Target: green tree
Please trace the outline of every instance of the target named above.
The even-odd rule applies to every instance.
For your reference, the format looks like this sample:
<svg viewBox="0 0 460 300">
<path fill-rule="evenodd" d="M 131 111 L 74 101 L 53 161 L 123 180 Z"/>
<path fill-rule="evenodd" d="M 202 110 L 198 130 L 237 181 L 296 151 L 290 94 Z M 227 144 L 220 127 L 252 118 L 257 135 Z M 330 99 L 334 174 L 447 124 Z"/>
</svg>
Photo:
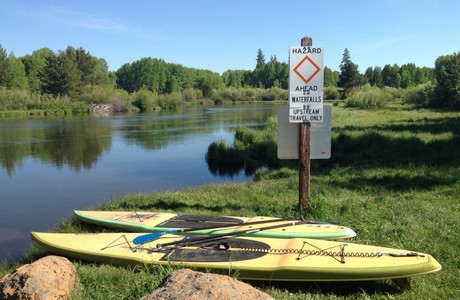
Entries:
<svg viewBox="0 0 460 300">
<path fill-rule="evenodd" d="M 408 70 L 403 70 L 399 73 L 401 74 L 400 87 L 405 89 L 413 85 L 413 83 L 411 75 Z"/>
<path fill-rule="evenodd" d="M 429 82 L 433 82 L 435 81 L 435 77 L 434 68 L 424 67 L 420 68 L 417 68 L 414 79 L 414 84 L 417 85 Z"/>
<path fill-rule="evenodd" d="M 142 58 L 132 64 L 132 68 L 131 72 L 134 72 L 133 76 L 136 80 L 136 82 L 134 90 L 136 91 L 142 88 L 144 88 L 150 91 L 158 91 L 158 78 L 157 74 L 154 70 L 153 58 Z"/>
<path fill-rule="evenodd" d="M 257 52 L 256 64 L 256 68 L 264 65 L 265 63 L 265 57 L 263 53 L 262 49 L 259 48 Z"/>
<path fill-rule="evenodd" d="M 82 93 L 86 86 L 106 85 L 109 81 L 109 74 L 107 64 L 104 60 L 92 56 L 82 48 L 75 49 L 69 45 L 65 51 L 59 51 L 58 54 L 53 53 L 47 56 L 45 60 L 45 65 L 39 74 L 40 80 L 42 84 L 42 93 L 58 95 L 66 95 L 72 97 L 76 97 Z"/>
<path fill-rule="evenodd" d="M 251 85 L 255 87 L 258 87 L 263 88 L 264 86 L 265 78 L 265 57 L 261 49 L 259 48 L 257 52 L 256 62 L 256 66 L 253 72 L 252 79 L 253 79 Z"/>
<path fill-rule="evenodd" d="M 401 76 L 401 83 L 400 87 L 403 88 L 407 88 L 415 85 L 415 80 L 417 68 L 415 64 L 413 63 L 408 63 L 410 64 L 405 64 L 401 66 L 399 72 Z"/>
<path fill-rule="evenodd" d="M 25 68 L 27 80 L 28 80 L 29 90 L 33 92 L 40 93 L 42 84 L 39 73 L 42 72 L 46 64 L 46 58 L 54 53 L 48 48 L 43 48 L 33 52 L 31 55 L 26 55 L 20 58 L 23 63 Z"/>
<path fill-rule="evenodd" d="M 223 72 L 222 77 L 225 87 L 229 87 L 240 88 L 243 86 L 243 79 L 242 72 L 239 72 L 239 70 L 228 70 Z"/>
<path fill-rule="evenodd" d="M 276 79 L 274 80 L 278 81 L 278 86 L 276 87 L 279 87 L 283 89 L 288 89 L 289 82 L 288 84 L 289 76 L 289 67 L 288 63 L 277 62 L 275 66 L 276 75 L 275 77 Z"/>
<path fill-rule="evenodd" d="M 247 70 L 228 70 L 222 73 L 222 79 L 225 86 L 226 87 L 240 88 L 251 85 L 251 78 L 252 72 Z"/>
<path fill-rule="evenodd" d="M 8 55 L 5 49 L 0 45 L 0 86 L 4 86 L 8 89 L 26 89 L 28 85 L 27 80 L 25 76 L 25 71 L 23 63 L 12 54 Z"/>
<path fill-rule="evenodd" d="M 194 87 L 200 90 L 201 90 L 203 97 L 207 97 L 211 96 L 213 90 L 218 90 L 224 87 L 224 84 L 221 76 L 217 73 L 206 70 L 200 70 L 197 74 L 199 75 L 198 76 Z"/>
<path fill-rule="evenodd" d="M 64 52 L 60 51 L 57 55 L 54 53 L 46 58 L 46 64 L 40 75 L 42 84 L 42 93 L 48 94 L 72 96 L 76 94 L 79 82 L 79 72 L 75 62 Z"/>
<path fill-rule="evenodd" d="M 7 75 L 9 70 L 7 69 L 9 68 L 8 61 L 8 56 L 6 51 L 7 50 L 3 48 L 1 44 L 0 45 L 0 86 L 5 86 L 6 88 Z"/>
<path fill-rule="evenodd" d="M 174 75 L 173 74 L 170 78 L 169 82 L 168 80 L 167 89 L 168 93 L 180 92 L 180 83 L 178 78 Z"/>
<path fill-rule="evenodd" d="M 264 66 L 262 74 L 263 77 L 261 81 L 263 82 L 263 87 L 268 88 L 273 87 L 275 79 L 276 79 L 276 69 L 275 65 L 278 63 L 276 57 L 275 55 L 275 57 L 271 57 L 269 62 L 266 64 Z"/>
<path fill-rule="evenodd" d="M 245 75 L 244 84 L 243 86 L 250 86 L 258 88 L 266 88 L 279 87 L 284 89 L 288 89 L 288 81 L 289 67 L 287 63 L 282 63 L 278 62 L 276 56 L 272 56 L 269 61 L 270 62 L 265 62 L 265 57 L 261 49 L 258 49 L 256 60 L 256 67 L 252 72 L 244 74 Z"/>
<path fill-rule="evenodd" d="M 343 88 L 343 97 L 346 98 L 352 89 L 361 85 L 364 83 L 364 77 L 359 73 L 358 66 L 351 61 L 349 50 L 346 48 L 344 51 L 342 61 L 340 65 L 340 73 L 338 83 L 339 87 Z"/>
<path fill-rule="evenodd" d="M 324 86 L 336 86 L 338 82 L 339 78 L 339 72 L 337 71 L 333 71 L 329 68 L 326 66 L 325 65 L 324 72 Z"/>
<path fill-rule="evenodd" d="M 382 76 L 383 82 L 385 86 L 393 87 L 397 88 L 401 86 L 401 76 L 399 72 L 400 71 L 400 67 L 396 64 L 390 65 L 391 64 L 386 64 L 383 69 L 382 72 Z"/>
<path fill-rule="evenodd" d="M 128 92 L 128 93 L 132 93 L 138 90 L 139 90 L 139 86 L 137 84 L 137 78 L 136 78 L 134 73 L 132 70 L 132 64 L 128 63 L 124 63 L 115 73 L 116 81 L 116 85 L 120 88 Z"/>
<path fill-rule="evenodd" d="M 201 90 L 204 97 L 209 97 L 211 94 L 213 89 L 213 85 L 212 78 L 209 76 L 203 76 L 197 79 L 197 87 Z"/>
<path fill-rule="evenodd" d="M 13 55 L 8 56 L 7 64 L 6 85 L 7 88 L 12 89 L 20 89 L 24 90 L 28 88 L 28 83 L 25 70 L 24 65 L 21 60 L 17 58 Z"/>
<path fill-rule="evenodd" d="M 178 64 L 168 64 L 168 78 L 166 90 L 165 92 L 168 93 L 180 92 L 182 89 L 186 87 L 187 81 L 187 77 L 185 73 L 185 69 L 182 65 Z"/>
<path fill-rule="evenodd" d="M 79 81 L 82 86 L 89 85 L 105 85 L 108 81 L 108 67 L 106 62 L 104 59 L 100 59 L 90 55 L 90 53 L 86 51 L 82 48 L 74 49 L 72 47 L 68 47 L 66 52 L 69 57 L 73 57 L 79 71 L 80 75 Z"/>
<path fill-rule="evenodd" d="M 192 88 L 201 89 L 203 95 L 207 95 L 214 89 L 220 88 L 224 85 L 223 80 L 219 74 L 208 70 L 202 70 L 185 67 L 179 64 L 166 63 L 164 60 L 147 57 L 131 63 L 122 65 L 115 73 L 116 77 L 116 85 L 130 93 L 132 93 L 144 88 L 157 94 L 165 94 L 181 92 Z"/>
<path fill-rule="evenodd" d="M 447 55 L 438 57 L 435 62 L 434 74 L 436 79 L 434 105 L 440 107 L 453 108 L 460 109 L 460 52 L 452 55 Z"/>
<path fill-rule="evenodd" d="M 366 69 L 364 76 L 365 76 L 368 82 L 371 86 L 383 87 L 384 86 L 382 74 L 382 68 L 380 67 L 374 67 L 376 68 L 368 67 L 370 68 Z"/>
</svg>

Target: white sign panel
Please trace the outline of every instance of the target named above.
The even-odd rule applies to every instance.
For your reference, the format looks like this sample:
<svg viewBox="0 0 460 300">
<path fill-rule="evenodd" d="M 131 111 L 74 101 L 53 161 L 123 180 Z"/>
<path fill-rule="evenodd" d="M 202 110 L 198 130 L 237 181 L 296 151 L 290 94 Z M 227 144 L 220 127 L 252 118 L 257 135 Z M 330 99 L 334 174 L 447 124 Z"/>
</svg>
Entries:
<svg viewBox="0 0 460 300">
<path fill-rule="evenodd" d="M 312 122 L 323 122 L 323 113 L 322 109 L 323 101 L 324 70 L 323 65 L 323 47 L 304 46 L 306 47 L 290 47 L 289 64 L 289 122 L 293 123 Z"/>
<path fill-rule="evenodd" d="M 288 122 L 288 105 L 284 106 L 280 106 L 278 110 L 278 159 L 299 159 L 299 124 Z M 312 123 L 310 129 L 310 159 L 329 159 L 331 156 L 331 106 L 326 105 L 322 108 L 323 112 L 323 122 L 319 123 Z"/>
<path fill-rule="evenodd" d="M 299 123 L 308 122 L 312 123 L 317 122 L 323 122 L 323 104 L 306 104 L 299 106 L 290 106 L 289 111 L 289 122 L 294 123 Z"/>
</svg>

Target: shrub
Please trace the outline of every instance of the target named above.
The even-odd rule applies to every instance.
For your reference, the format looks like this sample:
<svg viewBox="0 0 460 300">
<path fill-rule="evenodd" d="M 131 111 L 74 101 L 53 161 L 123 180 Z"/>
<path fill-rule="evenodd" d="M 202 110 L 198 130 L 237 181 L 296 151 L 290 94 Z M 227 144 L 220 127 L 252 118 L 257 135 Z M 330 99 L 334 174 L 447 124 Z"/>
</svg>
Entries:
<svg viewBox="0 0 460 300">
<path fill-rule="evenodd" d="M 4 87 L 0 87 L 0 109 L 3 110 L 21 110 L 26 109 L 26 106 L 29 99 L 29 95 L 27 91 L 23 90 L 13 90 L 7 89 Z"/>
<path fill-rule="evenodd" d="M 261 93 L 257 90 L 259 89 L 247 88 L 245 88 L 241 90 L 242 95 L 242 99 L 244 99 L 247 101 L 254 101 L 258 98 L 258 94 L 260 94 Z"/>
<path fill-rule="evenodd" d="M 221 91 L 220 94 L 224 101 L 233 101 L 231 102 L 240 101 L 244 101 L 247 99 L 244 99 L 240 90 L 234 88 L 230 88 Z"/>
<path fill-rule="evenodd" d="M 82 93 L 80 97 L 84 102 L 88 103 L 92 103 L 99 104 L 108 103 L 108 101 L 111 95 L 113 89 L 111 89 L 107 87 L 96 85 L 87 85 L 82 89 Z"/>
<path fill-rule="evenodd" d="M 114 111 L 119 112 L 128 111 L 130 106 L 130 98 L 128 92 L 122 89 L 114 89 L 109 97 L 108 102 L 109 104 L 113 105 Z"/>
<path fill-rule="evenodd" d="M 272 87 L 272 88 L 265 90 L 265 91 L 262 97 L 262 100 L 267 101 L 272 101 L 287 100 L 288 98 L 288 94 L 287 90 L 275 87 Z"/>
<path fill-rule="evenodd" d="M 255 173 L 254 179 L 255 181 L 268 180 L 287 178 L 295 176 L 297 176 L 299 171 L 291 168 L 283 167 L 281 168 L 276 170 L 266 171 L 258 169 Z"/>
<path fill-rule="evenodd" d="M 142 112 L 154 111 L 157 106 L 157 95 L 152 92 L 145 89 L 141 89 L 131 95 L 132 103 L 135 107 L 140 108 L 138 109 Z"/>
<path fill-rule="evenodd" d="M 430 102 L 433 97 L 434 93 L 434 85 L 430 82 L 426 82 L 428 83 L 421 84 L 414 87 L 407 88 L 404 92 L 402 99 L 404 103 L 411 104 L 415 104 L 425 106 L 429 105 Z"/>
<path fill-rule="evenodd" d="M 393 100 L 393 95 L 386 90 L 375 87 L 366 86 L 354 92 L 351 96 L 346 99 L 346 107 L 353 107 L 363 109 L 372 109 L 383 108 L 389 102 Z"/>
<path fill-rule="evenodd" d="M 70 104 L 70 110 L 69 112 L 68 107 L 63 107 L 62 110 L 66 112 L 68 115 L 69 113 L 76 114 L 90 114 L 91 112 L 91 110 L 87 103 L 83 101 L 75 101 Z"/>
<path fill-rule="evenodd" d="M 203 94 L 201 90 L 199 90 L 191 88 L 186 88 L 188 89 L 183 90 L 182 95 L 183 100 L 186 102 L 192 102 L 196 100 L 201 99 L 203 98 Z"/>
<path fill-rule="evenodd" d="M 324 96 L 325 100 L 336 100 L 340 98 L 340 94 L 337 87 L 333 86 L 329 86 L 324 88 Z"/>
<path fill-rule="evenodd" d="M 158 100 L 158 105 L 160 109 L 165 110 L 173 110 L 177 109 L 178 105 L 182 99 L 182 95 L 180 93 L 176 92 L 177 93 L 159 95 Z"/>
<path fill-rule="evenodd" d="M 288 100 L 288 91 L 277 87 L 274 87 L 269 89 L 253 88 L 229 88 L 221 90 L 217 90 L 213 92 L 212 98 L 216 103 L 216 101 L 225 102 L 232 101 L 230 102 L 241 101 L 273 101 Z"/>
<path fill-rule="evenodd" d="M 404 89 L 397 88 L 393 87 L 385 86 L 383 89 L 384 92 L 392 96 L 392 100 L 396 100 L 397 99 L 402 98 L 403 92 L 404 94 Z"/>
</svg>

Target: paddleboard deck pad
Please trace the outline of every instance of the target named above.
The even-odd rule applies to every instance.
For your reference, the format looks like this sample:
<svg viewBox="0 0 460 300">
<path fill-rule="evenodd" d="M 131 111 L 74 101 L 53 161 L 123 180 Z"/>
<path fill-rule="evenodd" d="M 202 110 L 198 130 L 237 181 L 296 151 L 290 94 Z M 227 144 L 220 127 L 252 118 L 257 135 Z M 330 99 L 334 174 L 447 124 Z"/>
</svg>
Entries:
<svg viewBox="0 0 460 300">
<path fill-rule="evenodd" d="M 88 233 L 80 234 L 32 232 L 32 240 L 34 244 L 50 252 L 68 257 L 89 261 L 121 265 L 137 265 L 152 264 L 165 266 L 170 265 L 211 271 L 250 280 L 297 281 L 349 281 L 397 279 L 435 272 L 441 270 L 441 265 L 429 254 L 383 247 L 314 239 L 281 239 L 250 237 L 226 237 L 213 240 L 208 235 L 205 242 L 202 237 L 193 236 L 165 235 L 154 241 L 139 245 L 134 245 L 133 241 L 140 233 Z"/>
<path fill-rule="evenodd" d="M 243 230 L 266 226 L 264 225 L 244 225 L 248 222 L 268 221 L 267 225 L 273 225 L 286 223 L 286 219 L 280 219 L 268 217 L 258 216 L 250 218 L 226 216 L 213 216 L 199 215 L 177 214 L 157 212 L 97 211 L 87 211 L 75 210 L 74 215 L 79 219 L 86 222 L 104 226 L 116 227 L 126 231 L 139 232 L 161 232 L 187 228 L 197 229 L 186 233 L 189 235 L 216 235 L 223 234 L 238 230 Z M 246 234 L 246 236 L 276 238 L 302 238 L 325 239 L 338 239 L 355 237 L 356 233 L 352 229 L 344 226 L 323 222 L 307 222 L 304 224 L 255 232 Z M 204 229 L 210 227 L 215 227 L 218 229 Z M 227 226 L 218 230 L 219 226 Z"/>
</svg>

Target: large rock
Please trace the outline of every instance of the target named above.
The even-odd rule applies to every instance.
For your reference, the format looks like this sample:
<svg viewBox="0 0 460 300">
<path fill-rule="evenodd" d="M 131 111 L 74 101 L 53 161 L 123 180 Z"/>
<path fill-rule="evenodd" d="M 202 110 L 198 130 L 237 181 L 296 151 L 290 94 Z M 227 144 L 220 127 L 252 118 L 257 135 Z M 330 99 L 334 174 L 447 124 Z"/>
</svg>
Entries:
<svg viewBox="0 0 460 300">
<path fill-rule="evenodd" d="M 48 256 L 29 264 L 23 265 L 11 273 L 3 277 L 0 281 L 0 299 L 29 300 L 37 300 L 70 299 L 71 294 L 75 283 L 76 271 L 72 263 L 67 258 L 56 256 Z"/>
<path fill-rule="evenodd" d="M 222 275 L 197 272 L 187 269 L 183 269 L 172 273 L 168 278 L 163 286 L 156 290 L 151 294 L 141 299 L 144 300 L 171 300 L 176 299 L 199 300 L 209 300 L 213 299 L 226 300 L 232 299 L 239 300 L 250 300 L 259 299 L 257 300 L 274 299 L 267 294 L 260 291 L 245 283 L 239 281 L 231 277 Z"/>
</svg>

